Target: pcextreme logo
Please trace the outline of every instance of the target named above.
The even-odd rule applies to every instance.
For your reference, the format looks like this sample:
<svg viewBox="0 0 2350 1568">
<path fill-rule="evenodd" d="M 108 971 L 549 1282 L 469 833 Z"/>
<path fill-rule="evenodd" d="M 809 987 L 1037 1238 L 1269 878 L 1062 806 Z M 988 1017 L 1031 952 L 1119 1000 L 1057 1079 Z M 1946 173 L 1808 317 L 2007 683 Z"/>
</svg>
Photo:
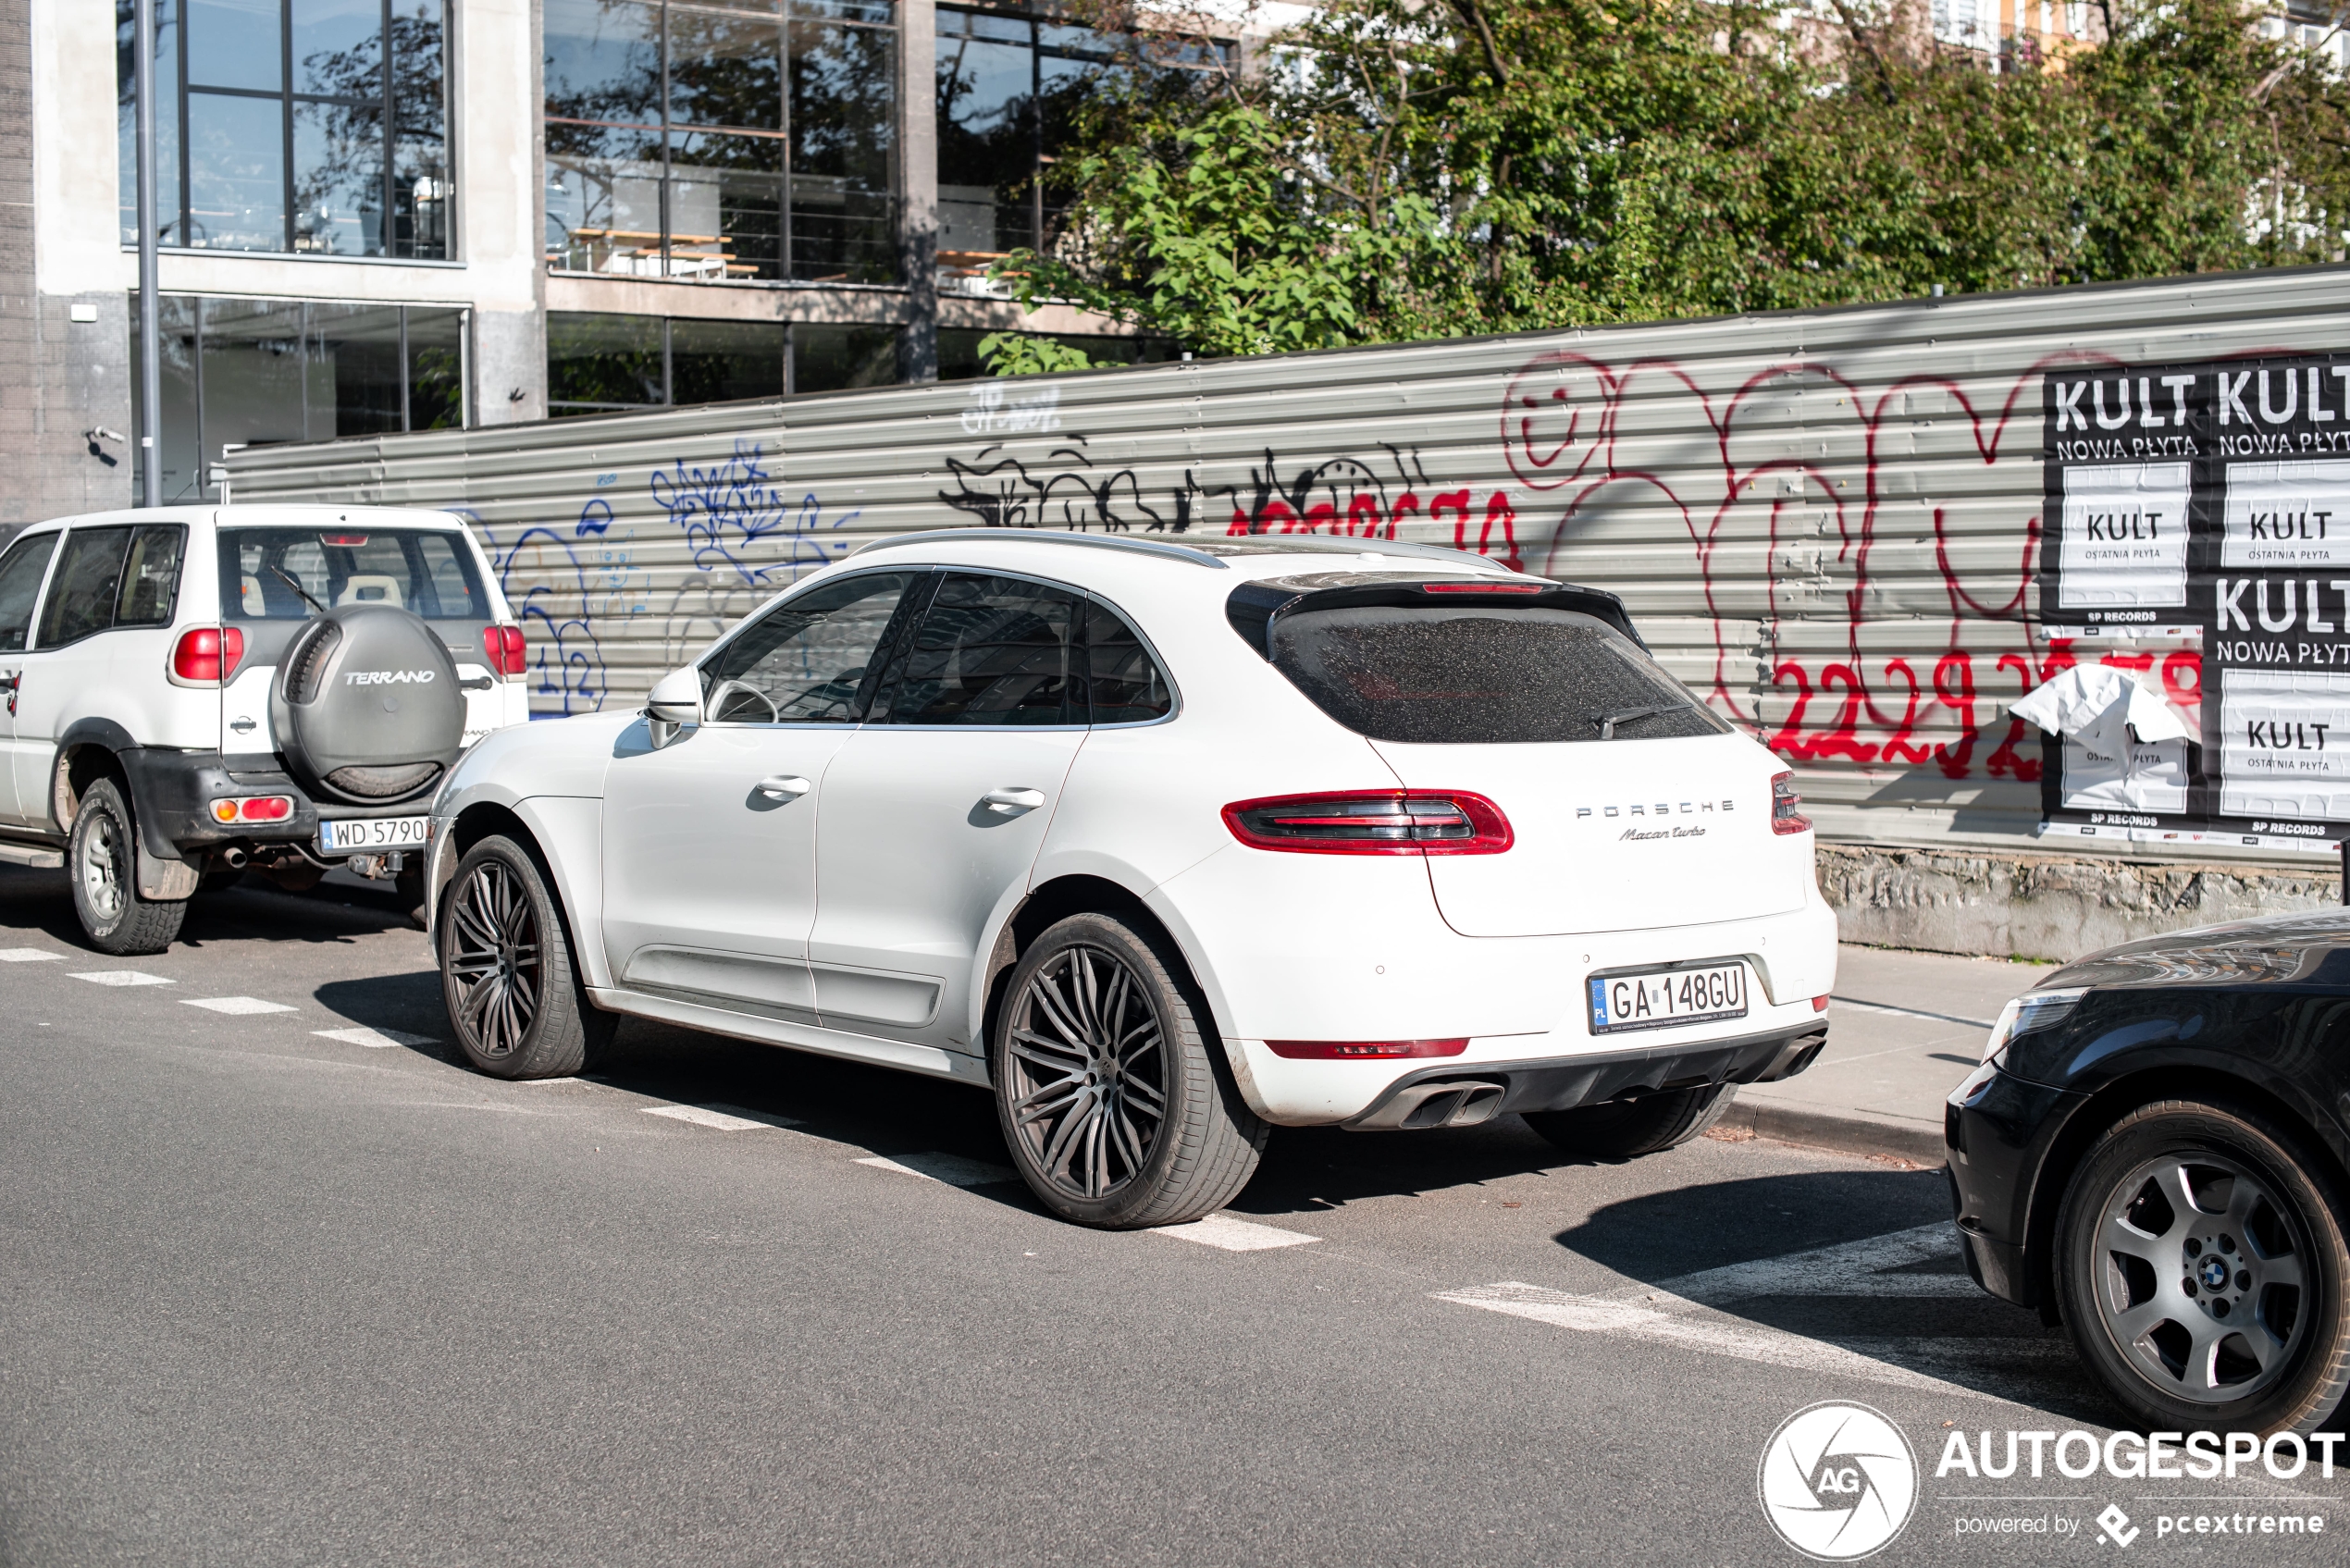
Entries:
<svg viewBox="0 0 2350 1568">
<path fill-rule="evenodd" d="M 1899 1537 L 1911 1517 L 1918 1488 L 1918 1464 L 1904 1435 L 1886 1415 L 1869 1406 L 1824 1401 L 1800 1410 L 1782 1424 L 1765 1447 L 1758 1471 L 1758 1495 L 1766 1518 L 1782 1539 L 1800 1552 L 1820 1561 L 1843 1562 L 1868 1557 Z"/>
</svg>

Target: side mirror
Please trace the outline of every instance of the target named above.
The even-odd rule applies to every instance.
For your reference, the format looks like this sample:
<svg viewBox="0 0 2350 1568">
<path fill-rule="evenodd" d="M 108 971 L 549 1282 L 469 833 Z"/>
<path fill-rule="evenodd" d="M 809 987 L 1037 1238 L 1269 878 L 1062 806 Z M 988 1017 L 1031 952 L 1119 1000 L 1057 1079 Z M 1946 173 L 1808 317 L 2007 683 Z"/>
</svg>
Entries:
<svg viewBox="0 0 2350 1568">
<path fill-rule="evenodd" d="M 645 710 L 655 747 L 670 745 L 683 726 L 699 723 L 702 710 L 700 672 L 691 665 L 670 673 L 653 686 Z"/>
</svg>

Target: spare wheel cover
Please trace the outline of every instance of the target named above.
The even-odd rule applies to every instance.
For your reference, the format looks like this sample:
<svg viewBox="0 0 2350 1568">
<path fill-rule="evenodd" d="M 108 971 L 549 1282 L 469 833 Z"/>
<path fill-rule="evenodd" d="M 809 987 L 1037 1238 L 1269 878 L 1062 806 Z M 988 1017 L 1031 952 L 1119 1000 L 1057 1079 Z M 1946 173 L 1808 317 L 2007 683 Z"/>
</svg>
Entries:
<svg viewBox="0 0 2350 1568">
<path fill-rule="evenodd" d="M 424 793 L 436 784 L 461 750 L 466 709 L 452 658 L 438 634 L 421 617 L 390 605 L 352 605 L 336 608 L 308 623 L 289 645 L 272 687 L 272 716 L 281 748 L 293 775 L 323 800 L 366 805 L 389 804 Z"/>
</svg>

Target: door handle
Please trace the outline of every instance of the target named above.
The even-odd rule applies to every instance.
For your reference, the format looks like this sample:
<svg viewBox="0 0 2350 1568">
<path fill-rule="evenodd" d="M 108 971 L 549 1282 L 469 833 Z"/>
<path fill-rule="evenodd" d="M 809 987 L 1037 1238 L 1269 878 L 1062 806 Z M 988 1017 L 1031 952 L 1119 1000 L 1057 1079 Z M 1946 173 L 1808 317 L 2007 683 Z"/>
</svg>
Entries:
<svg viewBox="0 0 2350 1568">
<path fill-rule="evenodd" d="M 807 795 L 812 786 L 807 778 L 795 775 L 773 775 L 760 781 L 754 787 L 759 795 L 780 801 L 787 801 Z"/>
<path fill-rule="evenodd" d="M 1043 791 L 1022 787 L 1006 787 L 992 790 L 982 796 L 982 802 L 992 811 L 1007 815 L 1016 814 L 1034 809 L 1043 806 L 1046 798 Z"/>
</svg>

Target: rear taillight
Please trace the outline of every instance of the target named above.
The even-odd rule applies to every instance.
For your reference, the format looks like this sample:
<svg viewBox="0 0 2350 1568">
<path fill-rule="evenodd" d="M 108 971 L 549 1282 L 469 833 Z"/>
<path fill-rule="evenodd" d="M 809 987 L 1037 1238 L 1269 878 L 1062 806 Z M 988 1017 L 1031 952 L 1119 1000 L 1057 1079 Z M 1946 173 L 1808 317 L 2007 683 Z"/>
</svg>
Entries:
<svg viewBox="0 0 2350 1568">
<path fill-rule="evenodd" d="M 211 812 L 216 821 L 222 824 L 243 822 L 273 822 L 286 821 L 293 815 L 293 802 L 290 796 L 266 796 L 215 799 L 211 804 Z"/>
<path fill-rule="evenodd" d="M 1494 854 L 1509 849 L 1514 841 L 1513 830 L 1500 809 L 1483 796 L 1461 792 L 1369 791 L 1261 798 L 1225 806 L 1222 815 L 1231 833 L 1244 844 L 1269 850 L 1333 854 Z"/>
<path fill-rule="evenodd" d="M 524 676 L 526 667 L 526 644 L 521 628 L 510 625 L 490 625 L 483 628 L 481 636 L 484 651 L 492 670 L 500 675 L 511 678 Z"/>
<path fill-rule="evenodd" d="M 1278 1056 L 1290 1059 L 1448 1057 L 1462 1054 L 1467 1043 L 1467 1037 L 1366 1042 L 1339 1042 L 1269 1040 L 1265 1044 Z"/>
<path fill-rule="evenodd" d="M 244 639 L 241 629 L 201 626 L 185 631 L 173 648 L 170 670 L 173 681 L 181 684 L 212 685 L 230 680 L 244 652 Z"/>
<path fill-rule="evenodd" d="M 1811 831 L 1813 825 L 1810 819 L 1800 812 L 1800 797 L 1796 789 L 1792 772 L 1783 772 L 1772 777 L 1772 831 L 1777 834 L 1793 834 Z"/>
</svg>

